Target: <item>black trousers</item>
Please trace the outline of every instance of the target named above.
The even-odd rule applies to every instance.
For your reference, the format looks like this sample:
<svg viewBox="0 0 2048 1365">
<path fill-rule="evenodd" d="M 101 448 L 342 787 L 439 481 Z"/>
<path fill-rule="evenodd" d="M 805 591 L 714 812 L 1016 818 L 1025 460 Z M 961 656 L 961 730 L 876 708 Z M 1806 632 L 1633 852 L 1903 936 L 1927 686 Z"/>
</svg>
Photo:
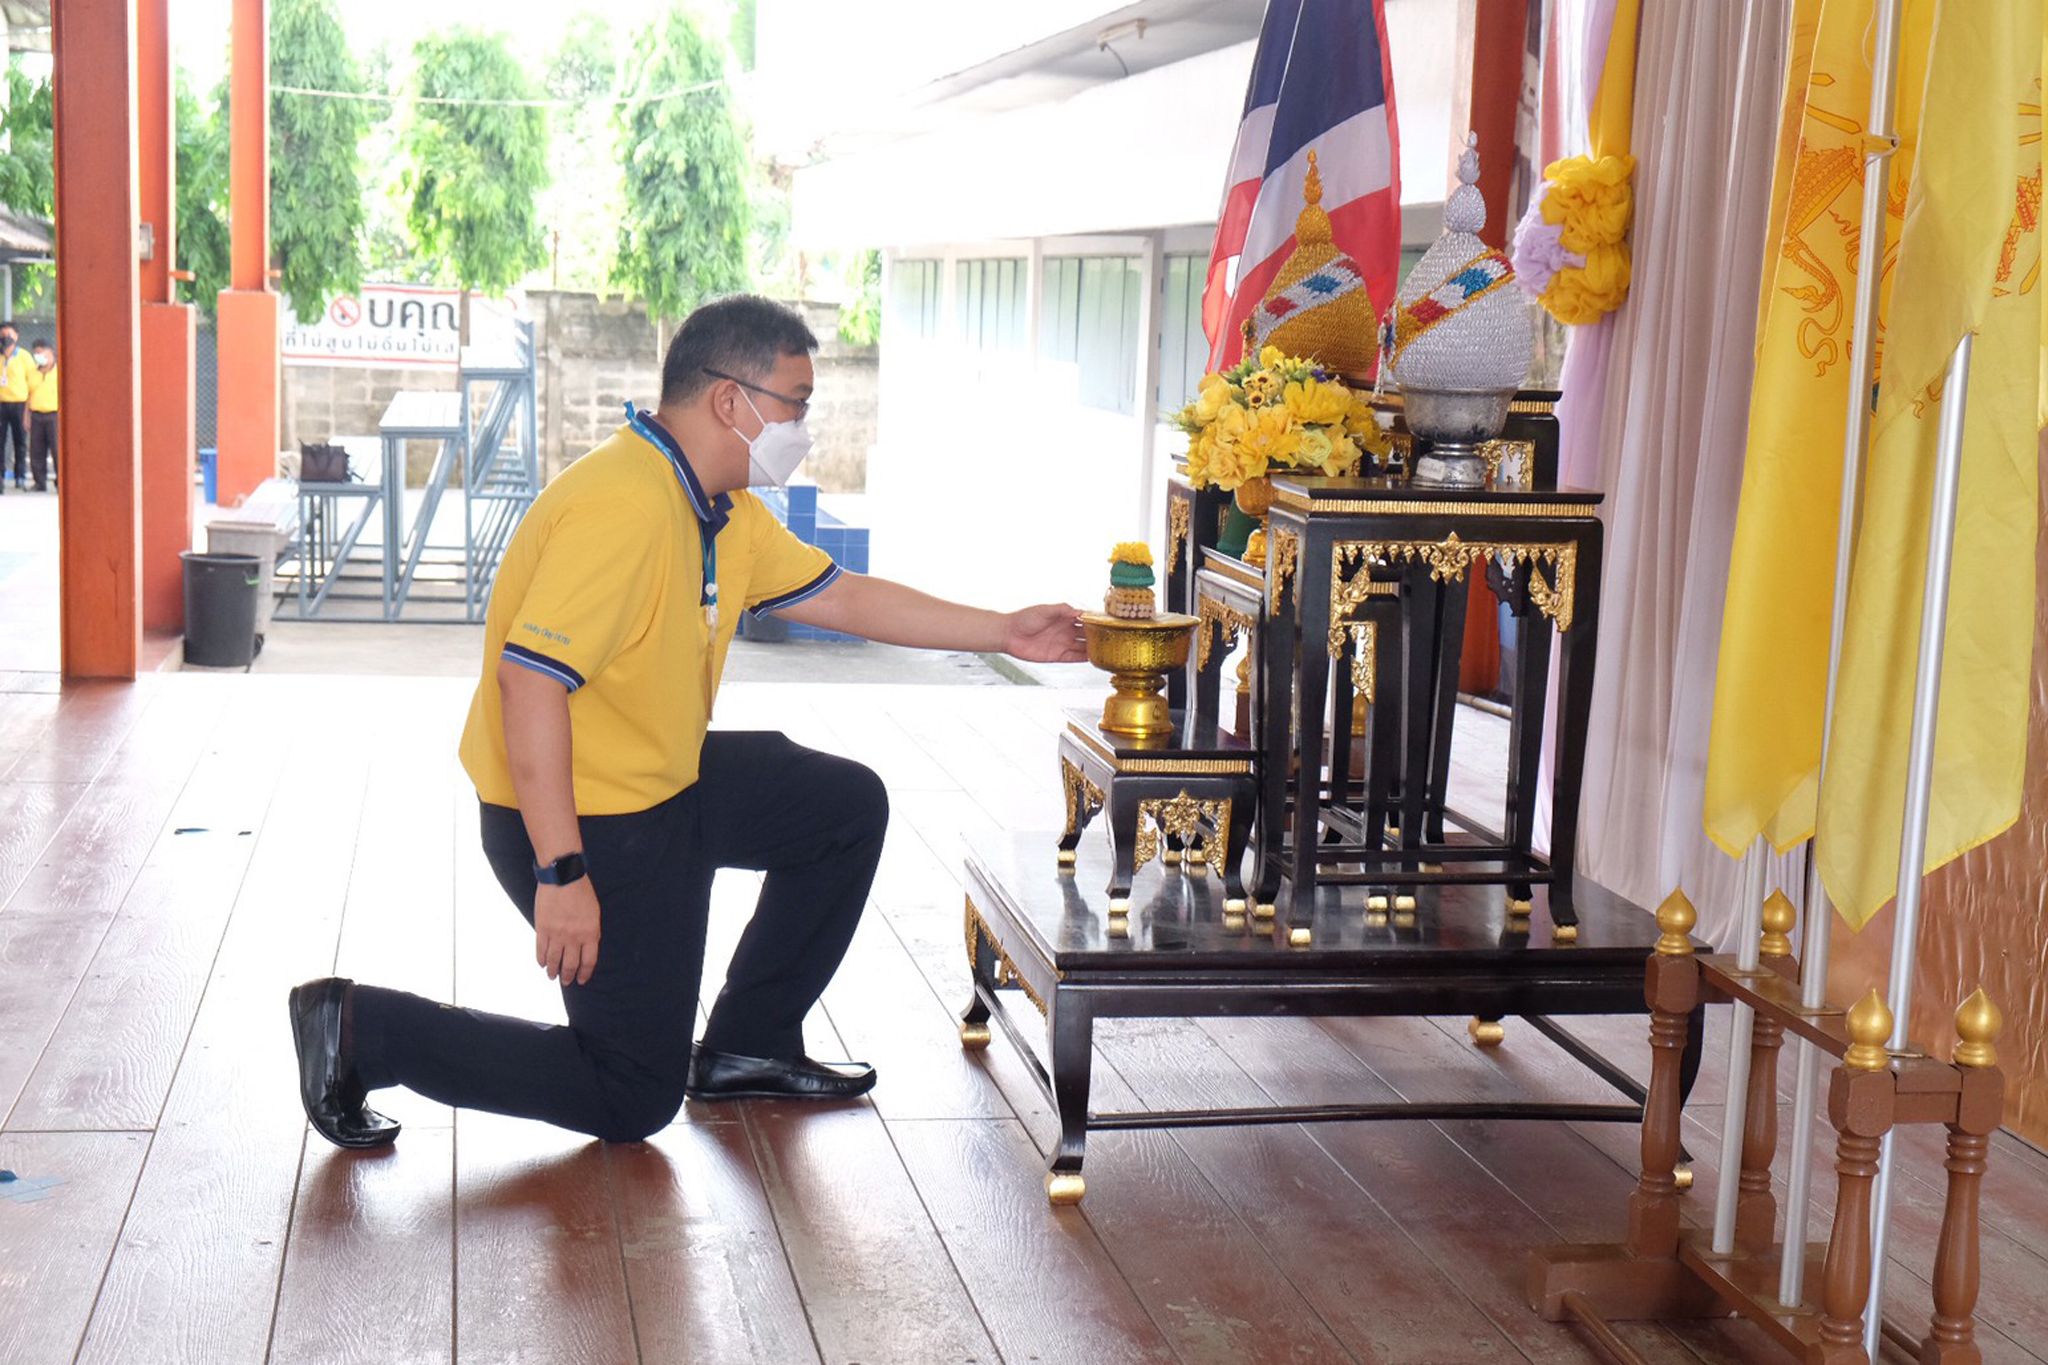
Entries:
<svg viewBox="0 0 2048 1365">
<path fill-rule="evenodd" d="M 739 1055 L 792 1058 L 803 1051 L 802 1022 L 844 957 L 873 880 L 887 823 L 887 793 L 873 771 L 849 760 L 809 750 L 773 732 L 715 732 L 704 740 L 698 783 L 651 810 L 580 818 L 586 864 L 601 908 L 598 966 L 587 985 L 562 984 L 568 1026 L 549 1026 L 439 1003 L 366 984 L 353 993 L 352 1033 L 357 1069 L 367 1089 L 399 1085 L 451 1105 L 533 1118 L 611 1141 L 637 1141 L 669 1124 L 682 1105 L 694 1030 L 713 874 L 722 867 L 764 870 L 764 886 L 704 1031 L 705 1047 Z M 485 804 L 482 811 L 482 845 L 496 877 L 530 925 L 535 911 L 534 853 L 517 810 Z"/>
<path fill-rule="evenodd" d="M 49 475 L 54 472 L 58 445 L 58 414 L 54 412 L 33 412 L 29 413 L 31 461 L 35 488 L 42 489 L 47 487 Z"/>
<path fill-rule="evenodd" d="M 29 456 L 26 401 L 16 402 L 0 402 L 0 478 L 6 478 L 10 467 L 10 446 L 12 478 L 18 487 L 27 480 Z"/>
</svg>

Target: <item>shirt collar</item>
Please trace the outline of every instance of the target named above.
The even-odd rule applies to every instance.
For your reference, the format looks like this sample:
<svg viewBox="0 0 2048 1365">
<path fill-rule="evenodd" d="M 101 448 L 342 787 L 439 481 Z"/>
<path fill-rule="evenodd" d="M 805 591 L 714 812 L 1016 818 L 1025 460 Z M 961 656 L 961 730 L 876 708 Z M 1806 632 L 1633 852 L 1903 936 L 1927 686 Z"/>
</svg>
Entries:
<svg viewBox="0 0 2048 1365">
<path fill-rule="evenodd" d="M 635 408 L 629 401 L 626 405 L 632 430 L 649 440 L 665 455 L 683 487 L 696 518 L 715 535 L 729 522 L 733 501 L 729 494 L 707 495 L 680 444 L 649 412 Z"/>
</svg>

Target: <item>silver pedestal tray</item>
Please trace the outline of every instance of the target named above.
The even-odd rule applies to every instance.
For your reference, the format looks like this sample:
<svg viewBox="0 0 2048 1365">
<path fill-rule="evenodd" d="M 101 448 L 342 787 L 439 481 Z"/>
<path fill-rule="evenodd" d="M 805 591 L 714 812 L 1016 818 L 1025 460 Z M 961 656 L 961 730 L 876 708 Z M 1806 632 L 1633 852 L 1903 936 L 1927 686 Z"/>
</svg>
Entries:
<svg viewBox="0 0 2048 1365">
<path fill-rule="evenodd" d="M 1458 390 L 1409 387 L 1403 389 L 1406 424 L 1411 433 L 1430 442 L 1431 450 L 1416 460 L 1410 481 L 1411 486 L 1453 489 L 1483 489 L 1487 479 L 1487 462 L 1478 447 L 1498 437 L 1505 426 L 1516 389 Z"/>
</svg>

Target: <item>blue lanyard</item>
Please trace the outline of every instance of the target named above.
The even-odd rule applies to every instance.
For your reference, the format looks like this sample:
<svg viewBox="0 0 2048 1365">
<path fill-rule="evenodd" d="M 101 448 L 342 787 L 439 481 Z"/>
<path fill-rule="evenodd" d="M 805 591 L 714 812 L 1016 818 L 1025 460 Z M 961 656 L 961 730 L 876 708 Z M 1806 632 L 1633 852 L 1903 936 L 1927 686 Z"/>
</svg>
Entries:
<svg viewBox="0 0 2048 1365">
<path fill-rule="evenodd" d="M 708 629 L 715 631 L 719 618 L 716 554 L 716 532 L 700 520 L 700 535 L 703 568 L 700 602 Z M 693 501 L 681 467 L 677 467 L 675 454 L 670 450 L 673 440 L 647 422 L 645 415 L 628 402 L 626 406 L 630 424 L 637 434 L 654 446 L 667 457 L 679 482 L 683 483 L 686 501 Z"/>
</svg>

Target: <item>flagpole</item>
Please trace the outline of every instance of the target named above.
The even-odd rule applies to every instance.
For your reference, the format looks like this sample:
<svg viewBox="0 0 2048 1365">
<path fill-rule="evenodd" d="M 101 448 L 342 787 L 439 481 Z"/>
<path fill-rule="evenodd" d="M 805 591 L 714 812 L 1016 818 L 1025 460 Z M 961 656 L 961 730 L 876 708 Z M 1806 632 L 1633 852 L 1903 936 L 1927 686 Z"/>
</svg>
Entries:
<svg viewBox="0 0 2048 1365">
<path fill-rule="evenodd" d="M 1893 1016 L 1890 1050 L 1903 1052 L 1908 1042 L 1922 898 L 1942 667 L 1973 338 L 1966 333 L 1955 350 L 1944 391 L 1928 546 L 1897 883 L 1893 946 L 1887 1002 Z M 1865 1320 L 1865 1350 L 1875 1362 L 1880 1324 L 1892 1182 L 1893 1132 L 1888 1128 L 1881 1143 L 1873 1206 L 1871 1292 Z"/>
<path fill-rule="evenodd" d="M 1738 1001 L 1732 1006 L 1729 1063 L 1725 1094 L 1724 1121 L 1712 1238 L 1712 1254 L 1724 1257 L 1733 1253 L 1751 1060 L 1754 1014 L 1751 1005 Z M 1736 919 L 1737 976 L 1753 977 L 1759 974 L 1760 942 L 1758 931 L 1763 894 L 1766 842 L 1760 837 L 1751 845 L 1745 866 Z"/>
<path fill-rule="evenodd" d="M 1861 475 L 1868 439 L 1889 184 L 1889 160 L 1899 143 L 1892 129 L 1901 0 L 1881 0 L 1876 9 L 1873 60 L 1864 168 L 1864 185 L 1850 369 L 1850 387 L 1841 481 L 1833 601 L 1818 781 L 1825 778 L 1828 740 L 1835 708 L 1861 494 Z M 1799 1039 L 1779 1297 L 1780 1304 L 1797 1307 L 1802 1301 L 1811 1196 L 1810 1181 L 1819 1053 L 1811 1044 Z M 1809 845 L 1800 964 L 1801 1011 L 1811 1016 L 1825 1010 L 1832 910 Z"/>
</svg>

